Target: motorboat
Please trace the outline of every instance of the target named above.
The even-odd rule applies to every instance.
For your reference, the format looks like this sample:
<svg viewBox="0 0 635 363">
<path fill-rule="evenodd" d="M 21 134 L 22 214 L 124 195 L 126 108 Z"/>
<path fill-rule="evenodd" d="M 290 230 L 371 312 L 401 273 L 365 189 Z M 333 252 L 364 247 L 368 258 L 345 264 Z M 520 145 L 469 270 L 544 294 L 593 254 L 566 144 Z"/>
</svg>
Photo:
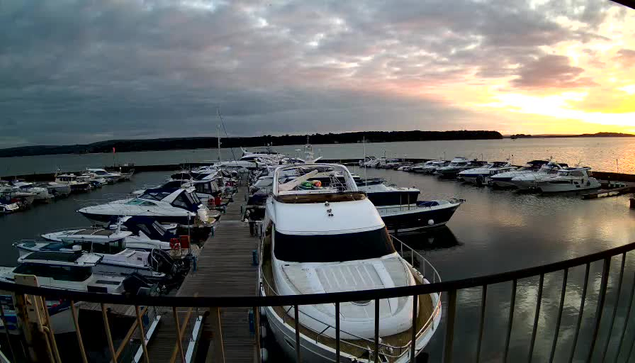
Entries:
<svg viewBox="0 0 635 363">
<path fill-rule="evenodd" d="M 217 181 L 213 179 L 198 180 L 192 179 L 190 180 L 171 180 L 155 188 L 157 188 L 168 191 L 171 190 L 175 191 L 181 188 L 194 188 L 194 192 L 201 202 L 206 205 L 210 204 L 210 201 L 222 194 L 222 190 Z M 132 194 L 136 196 L 140 196 L 144 194 L 147 189 L 141 189 L 133 192 Z"/>
<path fill-rule="evenodd" d="M 28 240 L 23 240 L 14 244 L 22 258 L 32 252 L 53 252 L 74 254 L 81 251 L 97 255 L 102 257 L 93 269 L 97 273 L 108 275 L 119 275 L 128 276 L 136 273 L 148 279 L 155 280 L 164 280 L 171 271 L 174 262 L 166 252 L 158 249 L 149 252 L 130 249 L 126 248 L 126 243 L 121 239 L 116 241 L 100 242 L 87 241 L 79 242 L 59 242 Z"/>
<path fill-rule="evenodd" d="M 18 206 L 18 209 L 25 209 L 31 206 L 35 199 L 36 193 L 25 190 L 21 190 L 7 183 L 2 183 L 0 186 L 0 204 L 11 206 L 15 204 Z"/>
<path fill-rule="evenodd" d="M 537 172 L 524 173 L 520 175 L 516 176 L 511 179 L 510 183 L 520 190 L 528 190 L 537 188 L 537 183 L 542 180 L 549 177 L 556 175 L 560 170 L 567 168 L 566 164 L 562 165 L 555 162 L 549 162 L 541 167 Z"/>
<path fill-rule="evenodd" d="M 47 202 L 51 200 L 53 196 L 49 193 L 47 188 L 37 186 L 33 183 L 21 181 L 14 181 L 12 184 L 15 190 L 18 191 L 28 193 L 34 193 L 34 202 Z"/>
<path fill-rule="evenodd" d="M 142 195 L 135 198 L 115 201 L 109 203 L 81 208 L 77 211 L 91 220 L 106 222 L 110 221 L 113 217 L 128 216 L 150 217 L 160 222 L 176 223 L 185 226 L 200 225 L 211 226 L 218 214 L 213 214 L 198 198 L 193 187 L 174 189 L 161 188 L 147 189 Z"/>
<path fill-rule="evenodd" d="M 486 185 L 491 177 L 497 174 L 515 170 L 517 168 L 513 166 L 508 162 L 491 162 L 486 165 L 482 167 L 470 169 L 465 170 L 458 173 L 457 178 L 461 179 L 468 183 L 479 185 Z"/>
<path fill-rule="evenodd" d="M 109 172 L 102 168 L 87 168 L 85 173 L 91 177 L 91 178 L 96 179 L 100 179 L 105 180 L 109 184 L 114 184 L 122 179 L 122 173 L 118 172 Z"/>
<path fill-rule="evenodd" d="M 367 167 L 374 168 L 379 162 L 379 161 L 376 157 L 372 156 L 368 156 L 363 159 L 359 161 L 359 166 L 362 167 Z"/>
<path fill-rule="evenodd" d="M 362 180 L 355 180 L 359 190 L 366 193 L 369 199 L 375 206 L 390 232 L 412 232 L 445 225 L 464 201 L 460 199 L 418 201 L 420 190 L 415 188 L 388 186 L 380 179 L 373 179 L 368 183 Z"/>
<path fill-rule="evenodd" d="M 0 215 L 13 213 L 19 211 L 20 207 L 17 203 L 5 203 L 1 201 L 0 202 Z"/>
<path fill-rule="evenodd" d="M 169 241 L 174 238 L 179 238 L 176 234 L 152 218 L 146 217 L 122 217 L 116 219 L 107 227 L 94 226 L 81 228 L 69 229 L 43 234 L 41 237 L 49 241 L 69 243 L 80 243 L 84 242 L 99 243 L 112 243 L 122 241 L 129 249 L 149 251 L 154 249 L 167 250 L 171 249 Z"/>
<path fill-rule="evenodd" d="M 431 160 L 424 163 L 413 166 L 412 171 L 416 173 L 427 174 L 434 174 L 437 170 L 442 167 L 448 166 L 450 162 L 443 160 Z"/>
<path fill-rule="evenodd" d="M 47 188 L 49 194 L 55 198 L 61 198 L 66 197 L 71 194 L 71 186 L 65 183 L 51 182 L 46 183 L 41 183 L 37 185 L 41 187 Z"/>
<path fill-rule="evenodd" d="M 484 164 L 475 160 L 471 161 L 463 157 L 456 157 L 446 166 L 440 167 L 436 169 L 435 174 L 443 178 L 454 178 L 462 171 L 482 166 Z"/>
<path fill-rule="evenodd" d="M 100 177 L 97 176 L 93 174 L 83 173 L 85 174 L 78 175 L 77 180 L 80 182 L 88 182 L 91 186 L 92 189 L 97 189 L 103 187 L 104 185 L 111 184 L 111 182 L 107 179 Z"/>
<path fill-rule="evenodd" d="M 538 172 L 542 167 L 551 162 L 548 160 L 533 160 L 528 162 L 522 167 L 518 169 L 497 174 L 490 177 L 489 185 L 495 187 L 502 188 L 506 188 L 515 187 L 517 186 L 510 181 L 517 176 L 534 173 Z"/>
<path fill-rule="evenodd" d="M 559 170 L 556 175 L 549 176 L 537 181 L 536 186 L 542 193 L 547 193 L 570 192 L 587 190 L 600 188 L 601 186 L 599 181 L 589 175 L 589 168 L 583 167 L 575 167 Z"/>
<path fill-rule="evenodd" d="M 56 176 L 55 183 L 61 184 L 65 184 L 70 186 L 71 192 L 86 192 L 92 189 L 90 182 L 83 180 L 79 180 L 77 176 L 73 174 L 61 174 Z"/>
<path fill-rule="evenodd" d="M 357 185 L 346 167 L 335 164 L 308 164 L 299 169 L 301 175 L 293 180 L 284 182 L 286 167 L 278 168 L 274 175 L 273 191 L 267 201 L 264 224 L 265 235 L 262 242 L 259 274 L 261 296 L 313 294 L 388 288 L 430 283 L 398 254 L 379 214 L 367 196 L 358 190 Z M 374 351 L 375 318 L 375 300 L 340 303 L 340 340 L 341 362 L 411 362 L 411 345 L 415 344 L 415 354 L 419 354 L 428 343 L 439 325 L 441 318 L 441 304 L 439 294 L 420 295 L 415 307 L 412 297 L 402 297 L 380 301 L 378 308 L 381 321 L 379 328 L 379 351 Z M 336 317 L 334 304 L 299 305 L 300 345 L 303 362 L 335 362 Z M 284 352 L 290 357 L 296 357 L 296 343 L 295 316 L 291 306 L 274 307 L 263 307 L 270 330 Z M 325 185 L 312 177 L 329 177 L 333 182 Z M 416 307 L 418 318 L 413 327 L 412 312 Z"/>
</svg>

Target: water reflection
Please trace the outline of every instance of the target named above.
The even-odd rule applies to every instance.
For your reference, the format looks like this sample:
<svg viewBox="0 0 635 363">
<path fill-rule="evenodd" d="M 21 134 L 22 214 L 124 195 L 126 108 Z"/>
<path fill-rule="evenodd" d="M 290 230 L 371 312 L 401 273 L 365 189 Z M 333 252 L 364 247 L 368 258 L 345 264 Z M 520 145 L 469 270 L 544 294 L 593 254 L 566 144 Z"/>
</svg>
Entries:
<svg viewBox="0 0 635 363">
<path fill-rule="evenodd" d="M 428 250 L 445 249 L 460 246 L 460 243 L 455 235 L 450 228 L 445 226 L 418 233 L 398 234 L 395 236 L 407 245 L 416 250 L 422 250 L 426 251 Z"/>
</svg>

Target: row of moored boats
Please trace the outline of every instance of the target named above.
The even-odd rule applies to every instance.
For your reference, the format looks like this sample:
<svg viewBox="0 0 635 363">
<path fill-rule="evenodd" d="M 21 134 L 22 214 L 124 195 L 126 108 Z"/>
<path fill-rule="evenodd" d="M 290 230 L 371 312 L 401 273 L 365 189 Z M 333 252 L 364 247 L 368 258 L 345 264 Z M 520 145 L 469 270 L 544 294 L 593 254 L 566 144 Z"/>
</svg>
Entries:
<svg viewBox="0 0 635 363">
<path fill-rule="evenodd" d="M 601 188 L 600 182 L 591 176 L 590 167 L 570 167 L 566 164 L 556 162 L 552 160 L 532 160 L 522 167 L 513 166 L 510 162 L 486 162 L 475 160 L 469 160 L 463 157 L 457 157 L 450 161 L 444 160 L 432 160 L 417 164 L 407 163 L 382 163 L 371 157 L 359 162 L 361 166 L 386 168 L 386 164 L 397 170 L 421 174 L 436 175 L 442 178 L 455 179 L 477 185 L 487 185 L 500 188 L 516 188 L 520 190 L 533 190 L 545 193 L 572 192 Z"/>
</svg>

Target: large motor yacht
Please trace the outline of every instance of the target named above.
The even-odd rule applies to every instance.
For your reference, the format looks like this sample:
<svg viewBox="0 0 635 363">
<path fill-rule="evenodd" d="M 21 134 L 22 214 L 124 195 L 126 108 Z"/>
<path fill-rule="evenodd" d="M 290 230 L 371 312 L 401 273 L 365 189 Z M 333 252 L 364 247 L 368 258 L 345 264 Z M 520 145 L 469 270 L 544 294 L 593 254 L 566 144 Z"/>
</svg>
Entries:
<svg viewBox="0 0 635 363">
<path fill-rule="evenodd" d="M 528 162 L 522 167 L 518 169 L 510 171 L 499 173 L 490 177 L 489 185 L 493 187 L 502 188 L 508 188 L 517 187 L 510 181 L 515 177 L 527 174 L 535 173 L 539 171 L 543 166 L 550 162 L 547 160 L 533 160 Z"/>
<path fill-rule="evenodd" d="M 579 168 L 568 168 L 560 170 L 554 175 L 542 179 L 535 184 L 539 190 L 544 193 L 571 192 L 601 188 L 600 182 L 596 179 L 589 176 L 589 168 L 577 167 Z"/>
<path fill-rule="evenodd" d="M 440 167 L 436 169 L 435 174 L 443 178 L 455 178 L 460 172 L 465 170 L 479 167 L 485 164 L 476 160 L 470 161 L 463 157 L 456 157 L 446 166 Z"/>
<path fill-rule="evenodd" d="M 260 262 L 261 294 L 265 296 L 311 294 L 387 288 L 429 283 L 426 279 L 397 253 L 383 222 L 376 209 L 364 193 L 358 191 L 355 181 L 346 167 L 333 164 L 307 164 L 300 166 L 279 167 L 274 174 L 273 191 L 266 204 L 265 229 Z M 380 301 L 379 312 L 381 323 L 379 329 L 380 345 L 379 352 L 374 351 L 375 301 L 359 301 L 340 304 L 340 345 L 342 362 L 374 362 L 376 356 L 380 362 L 409 362 L 412 330 L 416 329 L 415 351 L 417 355 L 425 347 L 438 327 L 441 317 L 441 308 L 439 294 L 421 295 L 417 302 L 418 318 L 413 328 L 413 297 L 401 297 Z M 300 341 L 303 362 L 335 362 L 336 317 L 334 304 L 304 305 L 299 307 Z M 295 357 L 295 321 L 292 307 L 265 307 L 268 324 L 277 342 L 290 357 Z M 299 176 L 292 180 L 287 179 L 289 168 L 296 168 Z M 327 185 L 315 178 L 330 177 L 332 182 Z"/>
</svg>

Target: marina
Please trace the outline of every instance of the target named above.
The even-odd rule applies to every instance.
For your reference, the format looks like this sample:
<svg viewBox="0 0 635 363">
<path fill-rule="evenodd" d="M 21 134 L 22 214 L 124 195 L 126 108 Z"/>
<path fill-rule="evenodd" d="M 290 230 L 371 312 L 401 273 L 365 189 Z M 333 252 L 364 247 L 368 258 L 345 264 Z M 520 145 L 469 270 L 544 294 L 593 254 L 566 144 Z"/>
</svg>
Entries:
<svg viewBox="0 0 635 363">
<path fill-rule="evenodd" d="M 421 201 L 459 201 L 460 207 L 441 225 L 437 224 L 438 216 L 421 218 L 421 226 L 416 233 L 406 228 L 394 228 L 393 243 L 400 255 L 428 273 L 436 268 L 440 274 L 433 278 L 437 283 L 516 270 L 610 249 L 629 242 L 631 213 L 628 204 L 630 189 L 629 175 L 595 172 L 602 182 L 604 189 L 552 195 L 488 187 L 486 178 L 483 183 L 459 181 L 418 173 L 416 165 L 426 160 L 412 160 L 392 161 L 389 168 L 350 167 L 356 186 L 365 191 L 388 226 L 390 220 L 381 208 L 395 208 L 403 213 L 444 204 Z M 289 315 L 291 346 L 295 344 L 293 310 L 271 310 L 267 317 L 261 317 L 262 309 L 239 305 L 220 309 L 202 304 L 156 307 L 140 310 L 150 361 L 179 361 L 181 355 L 187 361 L 253 362 L 266 358 L 270 361 L 294 361 L 295 352 L 284 341 L 271 336 L 271 314 Z M 245 213 L 259 191 L 272 192 L 274 185 L 256 181 L 264 169 L 260 166 L 259 171 L 228 176 L 222 199 L 211 193 L 203 204 L 217 210 L 212 231 L 193 250 L 188 273 L 166 298 L 187 298 L 204 301 L 209 298 L 259 298 L 259 252 L 264 238 L 261 215 Z M 87 229 L 74 229 L 70 227 L 91 224 L 74 212 L 82 206 L 124 199 L 134 192 L 137 198 L 174 174 L 173 170 L 136 173 L 131 182 L 113 185 L 0 218 L 0 223 L 19 223 L 37 213 L 39 219 L 50 210 L 63 218 L 72 217 L 66 224 L 42 225 L 27 234 L 24 230 L 13 230 L 15 241 L 66 228 L 67 238 L 73 239 L 73 233 L 95 239 Z M 77 305 L 80 318 L 101 321 L 102 309 L 107 309 L 110 323 L 120 327 L 112 330 L 116 357 L 140 361 L 145 360 L 134 304 L 96 304 L 85 301 Z M 467 320 L 459 324 L 457 339 L 466 339 L 475 333 L 463 324 L 479 315 L 481 299 L 464 292 L 456 297 L 459 311 Z M 302 193 L 315 193 L 342 177 L 328 176 L 322 172 L 301 177 L 292 173 L 283 181 L 301 188 Z M 447 337 L 443 330 L 427 338 L 425 348 L 417 347 L 418 354 L 430 361 L 439 361 L 446 353 Z M 544 285 L 542 313 L 546 316 L 557 312 L 557 306 L 545 303 L 551 299 L 558 299 L 556 290 L 547 287 L 560 282 L 554 281 Z M 509 289 L 492 285 L 488 290 L 488 300 L 509 301 Z M 583 271 L 578 268 L 571 270 L 567 280 L 573 292 L 584 285 Z M 446 294 L 437 325 L 444 328 L 454 317 L 448 311 L 449 298 Z M 481 336 L 484 358 L 496 352 L 494 336 Z M 523 356 L 524 341 L 511 340 L 508 355 Z M 504 325 L 505 315 L 489 311 L 488 326 Z M 560 330 L 569 332 L 578 329 L 572 317 L 565 314 Z M 548 336 L 539 335 L 535 338 L 536 354 L 550 345 Z M 523 322 L 513 330 L 519 337 L 532 332 Z M 105 345 L 100 353 L 93 351 L 91 361 L 100 356 L 106 361 L 110 351 Z M 268 155 L 267 164 L 273 170 L 283 157 Z M 581 234 L 579 220 L 593 221 L 586 235 Z M 521 304 L 515 308 L 518 314 L 530 313 L 534 306 Z M 622 275 L 619 262 L 609 265 L 609 273 Z M 463 350 L 455 352 L 457 360 L 468 359 L 472 353 Z M 602 296 L 602 290 L 590 289 L 588 305 L 593 306 L 592 296 Z M 593 278 L 602 277 L 597 263 L 590 266 Z M 572 349 L 572 340 L 561 338 L 562 350 Z M 518 292 L 537 285 L 518 281 Z M 318 328 L 302 329 L 302 334 L 320 340 L 312 332 Z M 594 315 L 582 315 L 582 326 L 593 321 Z M 489 175 L 489 167 L 481 168 L 474 174 Z M 71 332 L 59 338 L 62 345 L 72 337 Z M 579 340 L 586 341 L 591 338 L 584 329 Z M 556 223 L 560 228 L 533 228 Z M 344 349 L 341 354 L 367 354 Z M 626 313 L 623 304 L 617 315 L 618 319 Z M 633 268 L 630 263 L 625 263 L 626 276 Z M 260 340 L 261 330 L 265 330 L 269 336 Z M 12 257 L 7 255 L 5 264 L 12 265 Z M 172 250 L 174 237 L 166 237 Z M 524 255 L 522 259 L 507 258 L 512 255 Z M 188 166 L 188 170 L 199 170 L 201 166 Z M 600 229 L 606 223 L 611 223 L 611 229 Z M 428 296 L 421 295 L 418 300 L 421 304 Z M 373 347 L 372 332 L 367 346 Z M 567 297 L 564 304 L 576 304 Z M 395 195 L 375 196 L 377 192 Z M 591 203 L 582 199 L 599 199 Z M 325 166 L 331 161 L 319 160 Z M 188 221 L 174 220 L 178 225 Z M 501 168 L 501 176 L 509 169 Z M 452 267 L 458 264 L 462 266 L 460 270 Z"/>
</svg>

